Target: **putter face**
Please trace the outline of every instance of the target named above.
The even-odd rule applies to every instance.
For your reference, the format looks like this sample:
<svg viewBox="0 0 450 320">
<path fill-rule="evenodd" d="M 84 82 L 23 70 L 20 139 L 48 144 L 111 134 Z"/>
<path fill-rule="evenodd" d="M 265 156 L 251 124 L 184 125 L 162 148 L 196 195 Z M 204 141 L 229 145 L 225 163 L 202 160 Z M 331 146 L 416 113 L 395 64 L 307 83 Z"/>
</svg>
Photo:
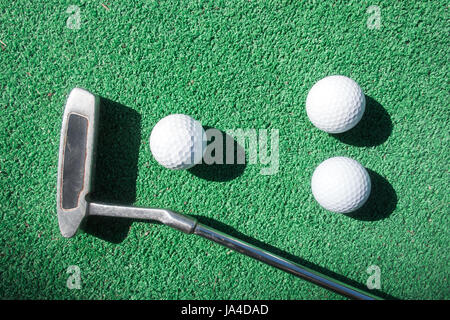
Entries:
<svg viewBox="0 0 450 320">
<path fill-rule="evenodd" d="M 57 192 L 57 209 L 59 226 L 61 234 L 65 237 L 72 237 L 76 232 L 88 212 L 88 204 L 85 196 L 91 192 L 95 157 L 97 131 L 99 112 L 99 98 L 86 90 L 79 88 L 74 88 L 70 93 L 67 99 L 63 116 L 60 141 L 58 171 Z"/>
</svg>

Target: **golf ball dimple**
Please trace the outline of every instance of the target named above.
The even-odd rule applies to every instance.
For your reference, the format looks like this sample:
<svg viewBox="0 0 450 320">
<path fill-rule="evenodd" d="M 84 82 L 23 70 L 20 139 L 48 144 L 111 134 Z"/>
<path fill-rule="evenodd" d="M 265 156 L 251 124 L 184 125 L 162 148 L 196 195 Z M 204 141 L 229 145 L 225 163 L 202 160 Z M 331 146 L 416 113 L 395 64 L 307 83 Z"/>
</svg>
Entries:
<svg viewBox="0 0 450 320">
<path fill-rule="evenodd" d="M 311 122 L 318 128 L 329 133 L 341 133 L 349 130 L 355 126 L 361 119 L 364 113 L 366 102 L 364 93 L 358 84 L 353 80 L 345 76 L 339 75 L 334 75 L 323 78 L 313 85 L 308 94 L 306 101 L 306 108 L 307 114 Z"/>
<path fill-rule="evenodd" d="M 344 213 L 348 213 L 356 210 L 363 206 L 369 197 L 371 189 L 371 183 L 369 175 L 367 171 L 358 161 L 345 157 L 334 157 L 326 160 L 319 165 L 314 172 L 311 181 L 311 187 L 313 195 L 317 202 L 325 209 L 333 212 Z"/>
<path fill-rule="evenodd" d="M 204 153 L 206 149 L 206 135 L 201 123 L 195 120 L 190 116 L 182 114 L 172 114 L 161 119 L 154 127 L 151 133 L 149 141 L 151 152 L 158 163 L 167 168 L 177 170 L 188 169 L 201 162 Z"/>
</svg>

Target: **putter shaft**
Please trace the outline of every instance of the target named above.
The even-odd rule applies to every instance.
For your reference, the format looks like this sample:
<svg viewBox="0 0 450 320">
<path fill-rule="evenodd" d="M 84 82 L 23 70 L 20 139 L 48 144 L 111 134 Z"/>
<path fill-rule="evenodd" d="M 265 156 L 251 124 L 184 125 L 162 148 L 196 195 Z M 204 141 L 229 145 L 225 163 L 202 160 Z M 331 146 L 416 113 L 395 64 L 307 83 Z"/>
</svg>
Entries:
<svg viewBox="0 0 450 320">
<path fill-rule="evenodd" d="M 233 250 L 294 275 L 298 277 L 352 299 L 369 300 L 376 300 L 380 298 L 325 275 L 304 266 L 300 265 L 274 254 L 219 231 L 197 222 L 195 218 L 177 213 L 170 210 L 154 208 L 146 208 L 123 206 L 93 202 L 89 202 L 89 215 L 117 217 L 157 221 L 161 223 L 189 234 L 195 234 Z"/>
<path fill-rule="evenodd" d="M 360 300 L 376 300 L 380 298 L 362 291 L 356 288 L 306 267 L 300 265 L 274 254 L 219 231 L 207 226 L 201 224 L 197 224 L 193 233 L 215 242 L 233 250 L 253 258 L 257 260 L 294 275 L 298 277 L 347 297 Z"/>
</svg>

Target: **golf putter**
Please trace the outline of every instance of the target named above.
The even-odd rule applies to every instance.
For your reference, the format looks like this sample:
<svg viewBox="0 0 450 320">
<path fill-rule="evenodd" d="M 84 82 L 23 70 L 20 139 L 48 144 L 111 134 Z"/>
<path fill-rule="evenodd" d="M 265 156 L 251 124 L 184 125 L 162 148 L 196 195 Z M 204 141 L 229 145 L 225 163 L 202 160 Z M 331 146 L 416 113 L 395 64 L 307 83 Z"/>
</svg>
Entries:
<svg viewBox="0 0 450 320">
<path fill-rule="evenodd" d="M 74 88 L 69 94 L 64 111 L 60 141 L 57 189 L 57 210 L 59 226 L 61 233 L 64 237 L 73 237 L 88 216 L 105 216 L 148 220 L 158 222 L 188 234 L 195 234 L 260 261 L 347 297 L 355 299 L 375 300 L 380 298 L 313 270 L 307 267 L 300 265 L 200 223 L 195 218 L 166 209 L 133 207 L 90 201 L 89 195 L 92 191 L 93 183 L 99 113 L 99 98 L 86 90 L 79 88 Z"/>
</svg>

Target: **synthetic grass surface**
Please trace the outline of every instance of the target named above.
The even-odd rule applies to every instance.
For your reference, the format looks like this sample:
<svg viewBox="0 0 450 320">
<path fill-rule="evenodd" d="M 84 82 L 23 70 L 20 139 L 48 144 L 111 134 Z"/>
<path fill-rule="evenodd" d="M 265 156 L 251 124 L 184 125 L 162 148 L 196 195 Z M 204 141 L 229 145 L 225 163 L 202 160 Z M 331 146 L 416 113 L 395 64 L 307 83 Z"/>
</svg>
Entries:
<svg viewBox="0 0 450 320">
<path fill-rule="evenodd" d="M 6 299 L 334 299 L 339 296 L 208 241 L 155 224 L 93 219 L 84 232 L 68 240 L 59 235 L 55 204 L 59 135 L 64 102 L 72 87 L 83 87 L 103 97 L 102 137 L 99 149 L 97 195 L 100 199 L 145 206 L 164 207 L 197 216 L 199 220 L 319 270 L 342 276 L 365 286 L 368 266 L 377 265 L 381 272 L 381 291 L 391 296 L 406 299 L 450 299 L 449 266 L 449 151 L 448 5 L 443 1 L 423 3 L 383 1 L 374 2 L 232 1 L 27 1 L 0 0 L 1 83 L 0 162 L 0 297 Z M 187 113 L 207 126 L 223 130 L 240 128 L 279 129 L 279 173 L 261 176 L 262 164 L 248 164 L 243 168 L 212 171 L 170 171 L 156 164 L 149 149 L 148 138 L 154 123 L 169 113 Z M 353 157 L 370 170 L 374 189 L 368 208 L 356 215 L 335 215 L 320 208 L 310 192 L 310 178 L 315 167 L 325 159 L 337 155 Z M 343 135 L 332 136 L 319 131 L 309 122 L 303 105 L 310 87 L 318 80 L 330 74 L 345 74 L 358 82 L 368 97 L 368 107 L 360 126 Z M 81 290 L 67 289 L 68 267 L 74 265 L 80 268 Z M 368 28 L 369 5 L 380 7 L 381 28 Z M 71 4 L 79 7 L 80 29 L 69 28 L 74 11 L 66 12 Z"/>
</svg>

